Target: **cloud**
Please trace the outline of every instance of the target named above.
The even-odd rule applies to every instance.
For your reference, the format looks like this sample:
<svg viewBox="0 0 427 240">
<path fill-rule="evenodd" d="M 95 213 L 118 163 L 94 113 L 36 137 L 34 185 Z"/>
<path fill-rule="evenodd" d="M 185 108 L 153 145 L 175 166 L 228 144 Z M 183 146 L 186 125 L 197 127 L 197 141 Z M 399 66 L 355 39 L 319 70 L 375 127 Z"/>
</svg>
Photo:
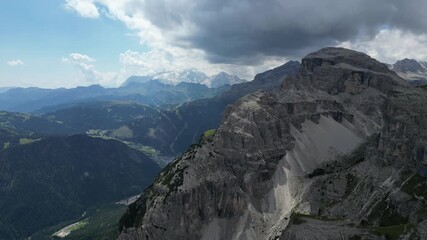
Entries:
<svg viewBox="0 0 427 240">
<path fill-rule="evenodd" d="M 192 0 L 82 0 L 74 2 L 84 2 L 97 10 L 97 6 L 103 9 L 102 15 L 123 22 L 127 28 L 139 37 L 141 44 L 145 45 L 149 50 L 145 52 L 137 52 L 130 50 L 120 55 L 120 60 L 123 65 L 121 72 L 140 74 L 162 71 L 193 69 L 203 71 L 209 74 L 221 71 L 226 71 L 244 78 L 251 78 L 256 73 L 281 64 L 290 59 L 298 59 L 313 51 L 323 47 L 340 45 L 367 52 L 383 61 L 394 61 L 394 59 L 413 56 L 417 58 L 425 58 L 423 51 L 424 37 L 427 32 L 427 19 L 424 14 L 427 10 L 427 0 L 325 0 L 321 1 L 313 0 L 200 0 L 196 1 Z M 405 46 L 399 45 L 404 40 Z"/>
<path fill-rule="evenodd" d="M 65 7 L 67 9 L 71 11 L 74 11 L 80 15 L 80 16 L 88 18 L 98 18 L 100 14 L 99 13 L 98 9 L 92 0 L 66 0 Z"/>
<path fill-rule="evenodd" d="M 150 75 L 155 73 L 160 72 L 166 71 L 174 68 L 172 56 L 167 56 L 167 53 L 157 52 L 159 51 L 137 52 L 129 50 L 125 52 L 120 54 L 120 61 L 123 66 L 127 68 L 135 68 L 145 75 Z"/>
<path fill-rule="evenodd" d="M 80 72 L 87 73 L 84 75 L 89 76 L 87 79 L 92 82 L 92 80 L 90 76 L 94 74 L 88 74 L 92 72 L 94 72 L 94 68 L 95 68 L 93 64 L 90 64 L 96 60 L 86 55 L 78 53 L 71 53 L 70 55 L 69 53 L 69 58 L 63 58 L 60 60 L 64 63 L 69 63 L 77 67 L 82 71 Z"/>
<path fill-rule="evenodd" d="M 270 56 L 287 56 L 298 57 L 324 46 L 357 39 L 361 37 L 373 38 L 381 30 L 388 27 L 409 31 L 418 34 L 427 31 L 427 18 L 424 17 L 427 10 L 427 2 L 422 0 L 409 0 L 405 1 L 397 0 L 326 0 L 322 1 L 304 0 L 266 0 L 262 1 L 254 0 L 201 0 L 197 1 L 189 0 L 125 0 L 121 1 L 105 0 L 95 0 L 99 4 L 104 5 L 108 10 L 110 15 L 126 23 L 129 28 L 139 31 L 142 42 L 147 42 L 154 45 L 158 43 L 176 47 L 198 49 L 203 51 L 207 59 L 213 63 L 225 63 L 254 65 L 258 64 Z"/>
<path fill-rule="evenodd" d="M 372 39 L 359 39 L 352 41 L 342 42 L 339 46 L 365 52 L 369 55 L 383 62 L 389 63 L 393 63 L 404 58 L 411 58 L 419 60 L 427 60 L 427 34 L 415 34 L 411 32 L 397 29 L 383 29 Z"/>
<path fill-rule="evenodd" d="M 82 80 L 88 84 L 100 84 L 104 86 L 114 86 L 118 85 L 117 81 L 118 77 L 118 73 L 114 72 L 101 72 L 96 69 L 93 63 L 97 60 L 86 55 L 79 53 L 71 53 L 68 57 L 64 57 L 60 60 L 66 64 L 70 64 L 77 68 L 80 74 L 79 79 L 77 80 Z"/>
<path fill-rule="evenodd" d="M 86 55 L 78 53 L 72 53 L 70 55 L 71 59 L 73 59 L 75 61 L 92 62 L 95 62 L 96 60 Z"/>
<path fill-rule="evenodd" d="M 24 62 L 18 59 L 16 60 L 12 60 L 7 62 L 8 65 L 12 67 L 20 66 L 21 65 L 25 65 Z"/>
</svg>

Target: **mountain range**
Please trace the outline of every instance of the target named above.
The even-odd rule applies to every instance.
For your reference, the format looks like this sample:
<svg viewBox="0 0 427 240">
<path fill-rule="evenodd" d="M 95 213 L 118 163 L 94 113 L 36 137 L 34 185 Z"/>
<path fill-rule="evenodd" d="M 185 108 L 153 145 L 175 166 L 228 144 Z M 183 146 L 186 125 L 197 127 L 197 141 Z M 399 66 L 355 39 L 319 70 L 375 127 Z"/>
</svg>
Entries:
<svg viewBox="0 0 427 240">
<path fill-rule="evenodd" d="M 63 106 L 40 116 L 51 121 L 61 122 L 78 133 L 84 133 L 88 131 L 95 130 L 105 136 L 118 138 L 125 141 L 135 142 L 155 149 L 164 155 L 176 155 L 183 152 L 193 143 L 197 142 L 200 136 L 207 130 L 217 128 L 220 124 L 222 115 L 228 105 L 245 95 L 259 90 L 274 91 L 279 87 L 283 78 L 289 74 L 296 73 L 299 68 L 299 63 L 294 60 L 279 67 L 257 75 L 253 81 L 233 85 L 231 88 L 212 98 L 207 98 L 185 103 L 167 108 L 162 108 L 127 102 L 104 102 L 80 103 L 74 106 Z M 127 129 L 131 135 L 127 136 L 114 135 L 120 129 Z"/>
<path fill-rule="evenodd" d="M 246 82 L 246 80 L 241 79 L 234 75 L 230 75 L 224 72 L 221 72 L 215 75 L 209 77 L 204 73 L 199 71 L 193 70 L 186 70 L 182 71 L 174 71 L 162 72 L 147 76 L 133 76 L 128 79 L 121 85 L 125 87 L 133 83 L 143 83 L 152 80 L 157 80 L 163 83 L 167 84 L 176 85 L 182 82 L 194 83 L 203 84 L 207 86 L 212 88 L 216 88 L 228 85 L 232 85 Z"/>
<path fill-rule="evenodd" d="M 299 63 L 294 60 L 279 67 L 257 75 L 252 81 L 234 85 L 229 89 L 218 89 L 218 95 L 212 98 L 206 98 L 178 105 L 168 105 L 144 104 L 133 101 L 103 101 L 99 98 L 85 99 L 91 91 L 89 88 L 73 89 L 68 91 L 54 90 L 48 94 L 44 93 L 35 97 L 27 92 L 44 92 L 40 89 L 19 89 L 6 93 L 12 96 L 8 101 L 13 101 L 17 96 L 26 95 L 26 101 L 36 98 L 43 100 L 34 100 L 28 105 L 24 105 L 27 109 L 37 102 L 42 102 L 48 104 L 53 104 L 53 99 L 59 98 L 63 101 L 72 101 L 68 103 L 48 106 L 32 112 L 37 115 L 4 112 L 0 117 L 5 130 L 25 134 L 35 134 L 32 138 L 38 138 L 37 134 L 45 136 L 79 134 L 89 134 L 93 136 L 118 139 L 122 141 L 153 149 L 161 155 L 173 156 L 183 152 L 193 143 L 198 141 L 199 137 L 207 130 L 216 128 L 220 125 L 221 117 L 227 106 L 243 96 L 261 89 L 265 91 L 275 91 L 279 86 L 283 77 L 289 74 L 296 73 L 299 68 Z M 202 92 L 208 88 L 200 84 L 181 83 L 175 86 L 167 85 L 154 81 L 142 83 L 134 83 L 124 88 L 133 93 L 149 94 L 149 90 L 156 94 L 155 89 L 160 89 L 157 93 L 169 88 L 169 93 L 187 90 L 192 92 L 194 98 L 203 98 Z M 98 89 L 102 93 L 105 89 L 95 86 L 91 88 Z M 97 96 L 95 91 L 91 96 Z M 167 92 L 163 94 L 170 97 Z"/>
<path fill-rule="evenodd" d="M 105 88 L 98 85 L 94 85 L 87 87 L 80 87 L 69 89 L 62 88 L 58 89 L 24 88 L 14 88 L 0 94 L 0 110 L 17 112 L 38 113 L 43 113 L 60 108 L 67 104 L 77 104 L 82 102 L 95 101 L 132 101 L 155 106 L 159 106 L 169 104 L 179 104 L 197 99 L 213 97 L 228 89 L 229 85 L 218 88 L 209 88 L 202 84 L 182 82 L 175 86 L 162 83 L 156 80 L 152 80 L 145 82 L 132 84 L 126 87 L 114 88 Z"/>
</svg>

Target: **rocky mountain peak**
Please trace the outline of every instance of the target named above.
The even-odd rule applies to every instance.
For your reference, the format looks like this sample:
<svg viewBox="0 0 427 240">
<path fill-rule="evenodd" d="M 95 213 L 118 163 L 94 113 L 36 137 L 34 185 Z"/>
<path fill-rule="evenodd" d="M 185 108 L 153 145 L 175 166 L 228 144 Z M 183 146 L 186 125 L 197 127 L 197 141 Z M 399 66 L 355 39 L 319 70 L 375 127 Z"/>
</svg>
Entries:
<svg viewBox="0 0 427 240">
<path fill-rule="evenodd" d="M 412 59 L 405 58 L 405 59 L 397 61 L 396 63 L 390 66 L 391 69 L 396 72 L 399 76 L 408 81 L 409 84 L 413 86 L 419 86 L 427 84 L 427 63 L 425 62 L 419 61 Z"/>
<path fill-rule="evenodd" d="M 227 73 L 225 72 L 221 72 L 217 74 L 212 77 L 226 77 L 231 76 Z"/>
<path fill-rule="evenodd" d="M 296 78 L 299 81 L 286 81 L 284 86 L 287 87 L 294 85 L 303 86 L 324 91 L 330 94 L 350 93 L 351 94 L 359 93 L 370 87 L 377 89 L 384 93 L 390 91 L 393 87 L 406 85 L 406 82 L 400 78 L 384 64 L 377 61 L 366 54 L 343 48 L 331 48 L 325 48 L 310 54 L 303 58 L 301 66 L 300 76 Z"/>
<path fill-rule="evenodd" d="M 313 72 L 316 67 L 325 66 L 330 66 L 339 65 L 336 67 L 345 67 L 348 65 L 357 68 L 365 69 L 377 72 L 390 73 L 390 71 L 386 65 L 372 58 L 366 54 L 352 50 L 343 48 L 331 47 L 323 48 L 316 52 L 309 54 L 302 59 L 302 71 L 309 72 Z"/>
<path fill-rule="evenodd" d="M 414 59 L 410 59 L 406 58 L 405 59 L 397 61 L 392 67 L 393 70 L 397 72 L 406 73 L 410 72 L 417 73 L 423 73 L 427 72 L 427 68 L 425 67 L 419 62 Z"/>
</svg>

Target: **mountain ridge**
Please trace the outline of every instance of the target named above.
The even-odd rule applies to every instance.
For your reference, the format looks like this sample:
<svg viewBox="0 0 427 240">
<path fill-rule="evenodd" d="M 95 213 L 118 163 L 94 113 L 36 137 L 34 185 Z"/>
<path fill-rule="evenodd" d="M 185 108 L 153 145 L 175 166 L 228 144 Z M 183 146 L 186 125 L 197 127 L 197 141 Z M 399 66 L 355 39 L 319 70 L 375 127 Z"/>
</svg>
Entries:
<svg viewBox="0 0 427 240">
<path fill-rule="evenodd" d="M 86 87 L 79 87 L 68 89 L 63 88 L 55 89 L 27 88 L 14 88 L 0 94 L 0 110 L 16 112 L 36 112 L 48 107 L 53 107 L 57 105 L 93 101 L 120 101 L 132 101 L 157 106 L 168 104 L 178 104 L 203 98 L 213 97 L 227 90 L 228 86 L 221 87 L 213 89 L 197 83 L 183 83 L 176 86 L 164 84 L 155 80 L 151 80 L 144 83 L 134 84 L 130 87 L 114 88 L 104 88 L 99 85 L 94 85 Z"/>
</svg>

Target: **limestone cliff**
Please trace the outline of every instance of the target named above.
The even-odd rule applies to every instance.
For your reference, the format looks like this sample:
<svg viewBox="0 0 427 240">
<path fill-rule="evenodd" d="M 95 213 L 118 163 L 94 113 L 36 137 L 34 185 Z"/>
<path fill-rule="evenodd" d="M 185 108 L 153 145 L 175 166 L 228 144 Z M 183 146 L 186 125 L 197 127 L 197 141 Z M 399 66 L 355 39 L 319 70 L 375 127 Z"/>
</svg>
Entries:
<svg viewBox="0 0 427 240">
<path fill-rule="evenodd" d="M 164 170 L 156 180 L 130 208 L 120 222 L 123 228 L 119 239 L 291 239 L 382 239 L 388 234 L 398 234 L 409 239 L 426 239 L 427 186 L 425 177 L 427 170 L 424 166 L 427 161 L 427 94 L 420 89 L 409 88 L 403 80 L 386 66 L 365 54 L 339 48 L 326 48 L 309 55 L 302 60 L 301 69 L 297 75 L 287 77 L 279 92 L 273 94 L 260 91 L 243 97 L 227 109 L 221 126 L 214 135 L 205 138 Z"/>
</svg>

